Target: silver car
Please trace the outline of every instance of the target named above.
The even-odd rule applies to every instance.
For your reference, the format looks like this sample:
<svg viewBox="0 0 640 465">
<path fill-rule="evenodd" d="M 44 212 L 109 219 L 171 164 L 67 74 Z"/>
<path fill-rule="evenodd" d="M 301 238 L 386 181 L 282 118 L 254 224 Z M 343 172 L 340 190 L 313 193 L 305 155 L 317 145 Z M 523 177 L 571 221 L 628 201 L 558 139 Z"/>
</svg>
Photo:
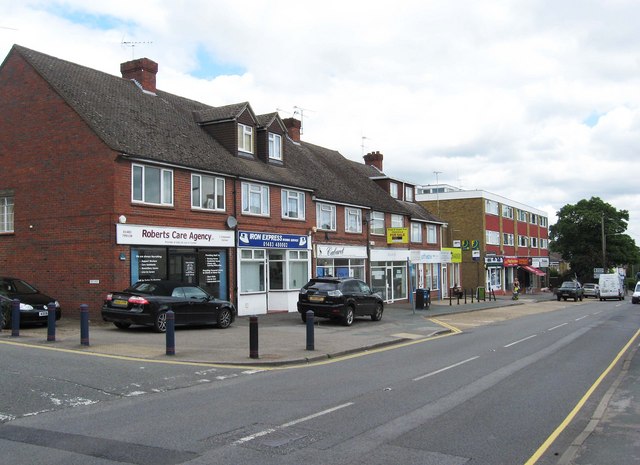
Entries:
<svg viewBox="0 0 640 465">
<path fill-rule="evenodd" d="M 587 298 L 592 297 L 598 299 L 600 296 L 600 289 L 598 284 L 592 283 L 586 283 L 583 285 L 584 293 L 584 297 Z"/>
</svg>

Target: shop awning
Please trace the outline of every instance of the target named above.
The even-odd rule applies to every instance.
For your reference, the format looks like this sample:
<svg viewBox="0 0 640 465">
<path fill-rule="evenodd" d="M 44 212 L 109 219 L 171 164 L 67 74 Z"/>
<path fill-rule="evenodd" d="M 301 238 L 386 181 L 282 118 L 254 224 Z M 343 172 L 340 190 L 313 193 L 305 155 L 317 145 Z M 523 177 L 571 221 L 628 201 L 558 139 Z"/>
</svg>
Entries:
<svg viewBox="0 0 640 465">
<path fill-rule="evenodd" d="M 524 265 L 520 267 L 538 276 L 544 276 L 546 273 L 537 268 L 528 265 Z"/>
</svg>

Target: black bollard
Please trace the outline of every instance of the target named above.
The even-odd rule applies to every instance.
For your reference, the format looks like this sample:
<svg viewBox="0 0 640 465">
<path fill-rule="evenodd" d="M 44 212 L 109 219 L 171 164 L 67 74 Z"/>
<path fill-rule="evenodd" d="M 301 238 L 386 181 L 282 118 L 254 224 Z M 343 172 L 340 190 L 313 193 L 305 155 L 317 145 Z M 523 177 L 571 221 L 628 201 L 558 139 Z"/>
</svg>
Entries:
<svg viewBox="0 0 640 465">
<path fill-rule="evenodd" d="M 17 299 L 13 299 L 12 304 L 11 324 L 12 330 L 12 337 L 19 337 L 20 317 L 20 301 Z"/>
<path fill-rule="evenodd" d="M 250 328 L 250 358 L 255 359 L 259 358 L 258 339 L 258 316 L 251 316 L 250 319 L 249 330 Z"/>
<path fill-rule="evenodd" d="M 166 311 L 166 355 L 175 355 L 175 313 L 171 310 Z"/>
<path fill-rule="evenodd" d="M 314 351 L 314 313 L 311 309 L 306 312 L 306 350 Z"/>
<path fill-rule="evenodd" d="M 88 346 L 90 345 L 89 340 L 89 310 L 87 304 L 81 304 L 80 309 L 80 314 L 81 320 L 80 318 L 81 332 L 81 345 Z"/>
<path fill-rule="evenodd" d="M 47 341 L 52 342 L 56 341 L 56 309 L 55 304 L 52 302 L 48 304 L 48 320 L 47 329 L 48 327 L 47 336 Z"/>
</svg>

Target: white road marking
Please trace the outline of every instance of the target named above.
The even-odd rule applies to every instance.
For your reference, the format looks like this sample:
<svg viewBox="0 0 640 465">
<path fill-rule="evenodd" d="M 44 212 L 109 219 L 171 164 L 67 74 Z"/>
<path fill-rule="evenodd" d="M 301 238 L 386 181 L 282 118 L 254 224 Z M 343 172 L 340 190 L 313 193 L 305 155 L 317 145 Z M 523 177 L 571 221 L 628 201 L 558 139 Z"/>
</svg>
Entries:
<svg viewBox="0 0 640 465">
<path fill-rule="evenodd" d="M 417 381 L 430 377 L 448 370 L 459 366 L 479 358 L 479 356 L 475 356 L 475 357 L 470 358 L 452 365 L 443 368 L 427 374 L 421 376 L 413 379 L 413 381 Z"/>
<path fill-rule="evenodd" d="M 569 323 L 563 323 L 548 329 L 548 331 L 552 331 L 559 328 L 564 326 L 568 324 Z"/>
<path fill-rule="evenodd" d="M 579 321 L 587 317 L 589 315 L 585 315 L 581 317 L 575 319 L 575 321 Z"/>
<path fill-rule="evenodd" d="M 349 402 L 344 404 L 322 411 L 316 413 L 299 419 L 288 422 L 276 427 L 267 429 L 239 439 L 233 442 L 234 445 L 239 445 L 251 441 L 255 439 L 285 428 L 310 420 L 333 412 L 346 407 L 353 405 L 353 402 Z"/>
<path fill-rule="evenodd" d="M 529 336 L 520 340 L 513 342 L 502 347 L 507 348 L 508 348 L 515 345 L 530 339 L 538 336 L 535 334 L 530 336 Z"/>
</svg>

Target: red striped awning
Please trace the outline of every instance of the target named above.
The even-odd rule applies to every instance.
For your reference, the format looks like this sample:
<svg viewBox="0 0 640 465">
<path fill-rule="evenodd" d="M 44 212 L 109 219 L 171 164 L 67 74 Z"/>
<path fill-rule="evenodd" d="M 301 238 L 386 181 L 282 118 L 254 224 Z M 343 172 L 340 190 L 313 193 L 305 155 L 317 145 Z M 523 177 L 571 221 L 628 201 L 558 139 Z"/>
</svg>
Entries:
<svg viewBox="0 0 640 465">
<path fill-rule="evenodd" d="M 544 276 L 546 273 L 537 268 L 528 265 L 524 265 L 520 267 L 538 276 Z"/>
</svg>

